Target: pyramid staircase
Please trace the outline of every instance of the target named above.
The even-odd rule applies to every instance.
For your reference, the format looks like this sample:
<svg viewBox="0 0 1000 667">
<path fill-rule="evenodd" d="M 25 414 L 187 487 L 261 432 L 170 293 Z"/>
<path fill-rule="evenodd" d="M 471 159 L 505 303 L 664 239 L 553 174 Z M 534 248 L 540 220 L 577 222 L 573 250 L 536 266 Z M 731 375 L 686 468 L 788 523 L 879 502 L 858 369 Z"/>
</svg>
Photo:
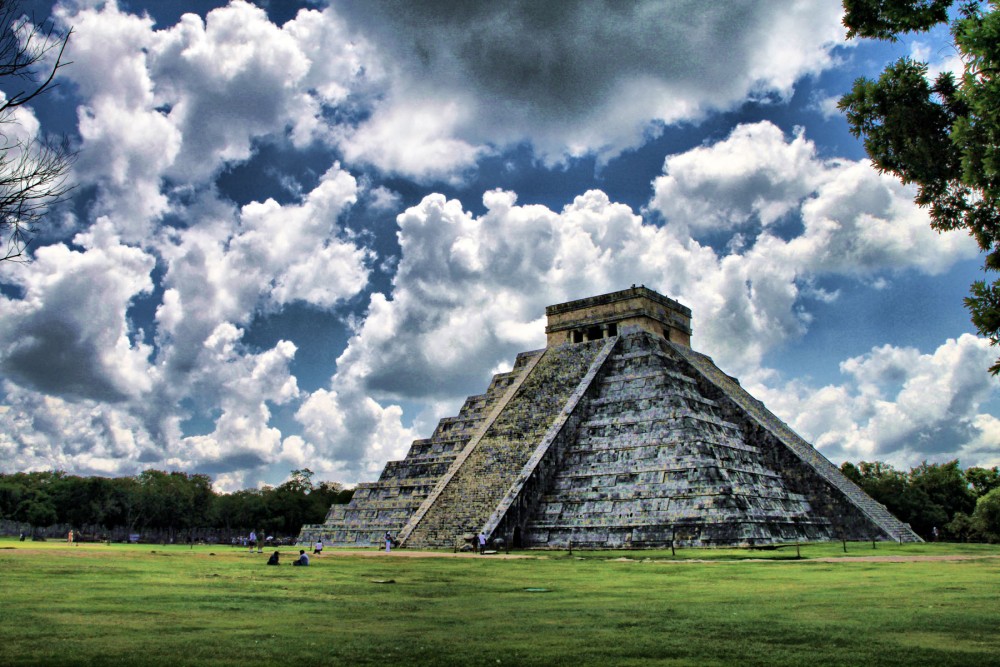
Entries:
<svg viewBox="0 0 1000 667">
<path fill-rule="evenodd" d="M 520 478 L 551 427 L 555 424 L 583 380 L 592 376 L 588 372 L 596 359 L 610 350 L 615 341 L 611 339 L 586 343 L 548 348 L 506 405 L 484 429 L 480 437 L 472 441 L 421 507 L 410 519 L 400 534 L 402 545 L 417 548 L 453 547 L 461 534 L 483 530 L 496 509 L 508 495 L 512 484 Z"/>
</svg>

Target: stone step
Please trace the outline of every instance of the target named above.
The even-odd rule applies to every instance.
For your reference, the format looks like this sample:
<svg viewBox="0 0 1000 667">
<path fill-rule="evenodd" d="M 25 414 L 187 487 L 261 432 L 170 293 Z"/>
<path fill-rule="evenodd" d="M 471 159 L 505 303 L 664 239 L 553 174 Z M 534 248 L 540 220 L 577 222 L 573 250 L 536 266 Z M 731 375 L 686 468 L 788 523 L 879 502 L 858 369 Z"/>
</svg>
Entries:
<svg viewBox="0 0 1000 667">
<path fill-rule="evenodd" d="M 537 445 L 561 411 L 563 405 L 590 367 L 590 361 L 605 346 L 602 341 L 549 348 L 524 379 L 522 384 L 479 441 L 473 444 L 466 458 L 456 464 L 435 498 L 429 499 L 423 514 L 407 536 L 406 545 L 416 547 L 449 546 L 457 535 L 481 529 L 535 450 Z"/>
</svg>

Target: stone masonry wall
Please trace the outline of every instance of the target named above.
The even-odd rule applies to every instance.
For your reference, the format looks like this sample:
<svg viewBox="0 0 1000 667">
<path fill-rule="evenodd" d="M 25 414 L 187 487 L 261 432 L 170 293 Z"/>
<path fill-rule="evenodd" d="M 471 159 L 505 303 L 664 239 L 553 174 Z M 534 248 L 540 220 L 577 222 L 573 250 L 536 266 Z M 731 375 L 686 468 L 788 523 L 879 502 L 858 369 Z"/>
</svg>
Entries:
<svg viewBox="0 0 1000 667">
<path fill-rule="evenodd" d="M 741 427 L 748 441 L 756 442 L 772 465 L 783 472 L 789 486 L 807 498 L 815 513 L 827 517 L 832 525 L 833 537 L 857 540 L 882 539 L 886 540 L 921 541 L 908 525 L 903 523 L 842 474 L 839 469 L 748 393 L 733 379 L 716 367 L 708 357 L 682 347 L 663 343 L 682 356 L 699 371 L 696 375 L 704 393 L 716 397 L 726 416 Z"/>
<path fill-rule="evenodd" d="M 660 346 L 660 338 L 643 332 L 624 335 L 588 394 L 575 440 L 564 447 L 562 465 L 524 530 L 522 540 L 527 546 L 612 548 L 661 547 L 670 544 L 700 546 L 830 539 L 830 521 L 813 516 L 804 496 L 786 487 L 780 473 L 769 465 L 757 447 L 747 442 L 739 428 L 722 415 L 718 403 L 703 395 L 689 366 L 677 355 Z"/>
</svg>

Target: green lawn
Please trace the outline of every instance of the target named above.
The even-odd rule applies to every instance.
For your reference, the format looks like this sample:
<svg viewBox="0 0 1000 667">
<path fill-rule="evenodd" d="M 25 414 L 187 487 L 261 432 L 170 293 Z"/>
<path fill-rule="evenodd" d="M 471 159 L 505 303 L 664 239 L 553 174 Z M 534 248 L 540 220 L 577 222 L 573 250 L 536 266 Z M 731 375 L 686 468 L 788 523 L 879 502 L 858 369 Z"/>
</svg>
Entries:
<svg viewBox="0 0 1000 667">
<path fill-rule="evenodd" d="M 802 546 L 802 561 L 794 561 L 795 547 L 771 551 L 722 550 L 663 552 L 545 552 L 532 559 L 370 557 L 325 555 L 308 568 L 289 567 L 295 549 L 284 548 L 282 567 L 266 567 L 265 556 L 224 547 L 26 543 L 0 539 L 0 664 L 271 665 L 435 665 L 983 665 L 995 662 L 1000 651 L 1000 559 L 898 562 L 816 561 L 818 557 L 844 556 L 842 544 Z M 851 545 L 846 556 L 949 555 L 1000 556 L 1000 548 L 980 545 Z"/>
</svg>

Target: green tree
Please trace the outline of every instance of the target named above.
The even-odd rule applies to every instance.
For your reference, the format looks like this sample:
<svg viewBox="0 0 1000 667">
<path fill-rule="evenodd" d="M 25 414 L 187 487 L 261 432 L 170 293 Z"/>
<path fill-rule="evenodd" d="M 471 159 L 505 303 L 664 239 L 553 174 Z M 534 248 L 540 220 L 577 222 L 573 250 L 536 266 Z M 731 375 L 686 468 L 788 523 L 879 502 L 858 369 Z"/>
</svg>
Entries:
<svg viewBox="0 0 1000 667">
<path fill-rule="evenodd" d="M 283 537 L 297 535 L 303 523 L 321 523 L 331 504 L 349 502 L 354 492 L 335 482 L 312 482 L 314 474 L 310 469 L 293 470 L 288 480 L 279 486 L 243 490 L 228 494 L 216 494 L 208 475 L 150 469 L 134 476 L 114 478 L 72 476 L 60 471 L 0 474 L 0 518 L 32 523 L 36 528 L 67 522 L 76 530 L 90 527 L 105 530 L 123 529 L 128 533 L 139 533 L 150 528 L 162 531 L 172 538 L 200 537 L 200 529 L 219 528 L 231 535 L 256 530 Z"/>
<path fill-rule="evenodd" d="M 291 471 L 289 479 L 276 487 L 266 486 L 260 489 L 245 490 L 218 497 L 214 511 L 215 521 L 227 528 L 247 532 L 251 529 L 263 530 L 268 534 L 281 537 L 290 537 L 298 534 L 303 524 L 322 523 L 332 503 L 348 503 L 353 495 L 353 490 L 345 490 L 340 483 L 325 481 L 317 484 L 312 481 L 314 474 L 309 468 Z"/>
<path fill-rule="evenodd" d="M 979 541 L 982 537 L 971 517 L 963 512 L 958 512 L 950 522 L 945 525 L 945 535 L 950 541 L 967 542 Z"/>
<path fill-rule="evenodd" d="M 139 474 L 138 478 L 142 525 L 166 531 L 171 539 L 175 539 L 179 533 L 185 533 L 187 537 L 191 537 L 194 530 L 207 525 L 214 494 L 211 488 L 211 479 L 206 475 L 184 473 L 175 471 L 169 473 L 151 469 Z"/>
<path fill-rule="evenodd" d="M 184 514 L 181 518 L 181 526 L 187 530 L 189 538 L 193 538 L 195 531 L 209 526 L 211 510 L 215 495 L 210 476 L 203 474 L 172 473 L 180 478 L 184 496 Z"/>
<path fill-rule="evenodd" d="M 1000 542 L 1000 487 L 991 491 L 977 500 L 976 507 L 972 517 L 972 521 L 977 531 L 988 541 L 992 543 Z"/>
<path fill-rule="evenodd" d="M 322 522 L 329 506 L 328 493 L 331 484 L 339 490 L 340 484 L 324 482 L 317 487 L 312 481 L 314 474 L 309 468 L 292 471 L 288 480 L 274 489 L 266 489 L 266 501 L 268 516 L 265 525 L 269 532 L 284 536 L 292 536 L 298 534 L 303 524 Z"/>
<path fill-rule="evenodd" d="M 29 523 L 34 531 L 58 523 L 59 519 L 55 503 L 51 494 L 53 480 L 57 474 L 52 472 L 34 472 L 30 473 L 17 473 L 12 481 L 21 488 L 16 508 L 13 513 L 13 520 Z"/>
<path fill-rule="evenodd" d="M 292 470 L 290 474 L 289 480 L 282 485 L 287 488 L 307 494 L 313 491 L 314 487 L 312 480 L 314 473 L 311 469 L 307 468 Z"/>
<path fill-rule="evenodd" d="M 109 527 L 124 527 L 129 534 L 136 532 L 144 523 L 142 495 L 143 491 L 136 477 L 112 478 L 108 498 L 104 508 L 105 516 L 105 524 Z"/>
<path fill-rule="evenodd" d="M 941 464 L 930 464 L 925 461 L 910 471 L 909 478 L 913 498 L 922 500 L 920 507 L 914 507 L 909 522 L 917 532 L 926 538 L 932 536 L 934 528 L 943 529 L 957 513 L 971 513 L 975 506 L 975 499 L 957 459 Z"/>
<path fill-rule="evenodd" d="M 58 517 L 55 507 L 51 499 L 42 494 L 36 494 L 22 503 L 19 509 L 19 514 L 24 521 L 31 525 L 33 529 L 43 528 L 57 523 Z"/>
<path fill-rule="evenodd" d="M 107 529 L 124 525 L 124 522 L 118 520 L 120 509 L 114 479 L 102 477 L 90 477 L 85 480 L 86 491 L 88 500 L 88 512 L 91 524 Z"/>
<path fill-rule="evenodd" d="M 69 524 L 78 531 L 85 525 L 93 525 L 99 523 L 99 518 L 96 514 L 91 502 L 94 495 L 94 477 L 86 478 L 56 473 L 51 486 L 51 493 L 59 518 L 59 522 Z"/>
<path fill-rule="evenodd" d="M 850 462 L 844 462 L 841 464 L 840 471 L 849 479 L 860 486 L 862 482 L 862 476 L 857 466 Z"/>
<path fill-rule="evenodd" d="M 873 462 L 863 461 L 857 464 L 854 481 L 870 496 L 887 507 L 896 517 L 905 522 L 911 523 L 912 517 L 918 514 L 920 507 L 926 503 L 926 499 L 913 492 L 908 474 L 898 470 L 886 463 L 877 461 Z"/>
<path fill-rule="evenodd" d="M 227 530 L 234 530 L 246 533 L 259 528 L 267 515 L 263 491 L 259 489 L 245 489 L 233 493 L 220 496 L 216 499 L 214 512 L 216 525 L 225 526 Z"/>
<path fill-rule="evenodd" d="M 0 477 L 0 518 L 7 519 L 13 519 L 20 503 L 24 492 L 23 486 L 7 478 L 7 475 Z"/>
<path fill-rule="evenodd" d="M 1000 487 L 1000 468 L 995 466 L 991 468 L 973 467 L 966 469 L 965 476 L 976 498 L 985 495 L 995 488 Z"/>
<path fill-rule="evenodd" d="M 927 64 L 905 57 L 887 66 L 877 81 L 860 78 L 839 103 L 855 136 L 864 137 L 864 146 L 875 167 L 917 187 L 916 203 L 929 209 L 932 227 L 940 231 L 963 229 L 972 234 L 985 254 L 985 270 L 1000 270 L 1000 80 L 1000 13 L 990 5 L 975 1 L 962 3 L 953 19 L 947 14 L 955 0 L 844 0 L 844 21 L 850 37 L 867 37 L 893 41 L 902 33 L 925 31 L 949 21 L 954 44 L 965 67 L 960 79 L 946 71 L 930 82 Z M 975 282 L 965 301 L 977 330 L 995 345 L 1000 344 L 1000 280 Z M 989 369 L 992 374 L 1000 374 L 1000 359 Z"/>
<path fill-rule="evenodd" d="M 139 498 L 140 516 L 138 526 L 140 530 L 149 527 L 159 529 L 168 528 L 176 509 L 174 500 L 169 492 L 168 473 L 153 469 L 149 469 L 140 473 L 137 477 L 139 487 L 138 500 Z"/>
<path fill-rule="evenodd" d="M 859 36 L 890 40 L 895 40 L 898 33 L 905 32 L 923 31 L 947 20 L 947 11 L 954 0 L 844 0 L 843 4 L 845 11 L 844 23 L 848 28 L 848 38 Z"/>
</svg>

